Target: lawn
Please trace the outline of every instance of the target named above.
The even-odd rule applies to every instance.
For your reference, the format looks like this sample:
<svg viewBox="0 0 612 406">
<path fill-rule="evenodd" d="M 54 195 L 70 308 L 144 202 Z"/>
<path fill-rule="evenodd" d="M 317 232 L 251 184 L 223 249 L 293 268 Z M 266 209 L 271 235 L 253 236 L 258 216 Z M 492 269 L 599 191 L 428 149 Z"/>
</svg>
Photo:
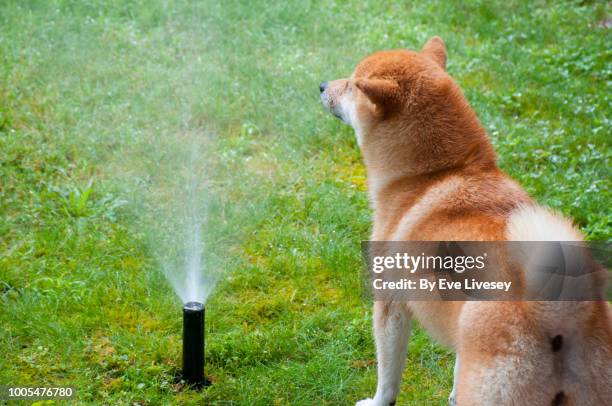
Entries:
<svg viewBox="0 0 612 406">
<path fill-rule="evenodd" d="M 394 2 L 364 1 L 270 1 L 99 0 L 3 0 L 0 5 L 0 321 L 0 386 L 73 386 L 76 404 L 177 404 L 296 405 L 349 404 L 375 393 L 376 371 L 369 302 L 361 293 L 360 241 L 367 239 L 371 224 L 362 162 L 351 130 L 322 110 L 318 96 L 319 81 L 348 76 L 359 59 L 375 50 L 400 47 L 419 48 L 431 35 L 441 35 L 449 51 L 448 69 L 463 88 L 496 145 L 500 165 L 541 202 L 573 218 L 590 240 L 609 240 L 612 235 L 610 186 L 612 62 L 609 4 L 587 1 L 470 1 Z M 174 207 L 183 207 L 180 182 L 192 168 L 205 182 L 206 219 L 203 232 L 210 267 L 223 274 L 207 305 L 207 374 L 214 384 L 201 392 L 174 382 L 180 368 L 181 304 L 161 270 L 160 260 L 174 243 Z M 413 333 L 399 404 L 445 404 L 452 382 L 453 354 L 430 340 L 418 326 Z M 197 164 L 183 166 L 189 151 Z"/>
</svg>

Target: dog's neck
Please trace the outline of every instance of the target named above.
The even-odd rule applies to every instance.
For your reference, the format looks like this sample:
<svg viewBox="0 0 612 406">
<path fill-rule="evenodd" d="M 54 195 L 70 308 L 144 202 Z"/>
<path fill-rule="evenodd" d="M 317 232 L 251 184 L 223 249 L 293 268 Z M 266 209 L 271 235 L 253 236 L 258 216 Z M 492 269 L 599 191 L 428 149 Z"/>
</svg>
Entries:
<svg viewBox="0 0 612 406">
<path fill-rule="evenodd" d="M 401 217 L 406 212 L 417 203 L 430 187 L 445 178 L 458 174 L 464 170 L 461 168 L 453 168 L 422 175 L 413 175 L 399 176 L 395 178 L 387 176 L 380 178 L 373 174 L 368 176 L 368 193 L 371 206 L 374 212 L 374 219 L 373 240 L 387 240 L 392 237 L 386 234 Z"/>
<path fill-rule="evenodd" d="M 368 174 L 368 193 L 375 217 L 375 230 L 391 221 L 416 202 L 421 195 L 433 184 L 439 180 L 450 175 L 468 172 L 476 173 L 496 169 L 496 156 L 492 145 L 484 129 L 462 94 L 458 92 L 451 95 L 450 102 L 441 107 L 432 108 L 420 115 L 423 119 L 407 123 L 398 120 L 384 124 L 378 127 L 372 137 L 366 136 L 366 144 L 362 146 L 365 164 Z M 381 137 L 387 137 L 388 142 L 381 142 Z M 368 145 L 368 140 L 375 140 Z"/>
</svg>

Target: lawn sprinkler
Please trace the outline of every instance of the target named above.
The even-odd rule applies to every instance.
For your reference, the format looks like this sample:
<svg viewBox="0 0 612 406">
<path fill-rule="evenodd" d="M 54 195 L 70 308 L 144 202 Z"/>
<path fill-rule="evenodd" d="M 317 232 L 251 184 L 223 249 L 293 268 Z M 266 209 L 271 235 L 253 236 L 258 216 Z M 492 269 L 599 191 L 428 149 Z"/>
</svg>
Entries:
<svg viewBox="0 0 612 406">
<path fill-rule="evenodd" d="M 188 384 L 197 388 L 201 388 L 210 384 L 206 379 L 204 375 L 204 367 L 205 359 L 204 350 L 205 346 L 204 339 L 205 313 L 205 309 L 203 304 L 198 302 L 187 302 L 183 308 L 183 349 L 182 372 L 182 379 Z"/>
</svg>

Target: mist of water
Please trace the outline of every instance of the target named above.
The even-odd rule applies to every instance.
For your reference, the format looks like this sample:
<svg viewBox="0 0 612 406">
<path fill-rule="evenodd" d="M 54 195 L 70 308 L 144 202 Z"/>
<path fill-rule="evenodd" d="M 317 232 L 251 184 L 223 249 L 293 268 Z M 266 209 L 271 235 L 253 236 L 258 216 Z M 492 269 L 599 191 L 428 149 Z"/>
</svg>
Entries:
<svg viewBox="0 0 612 406">
<path fill-rule="evenodd" d="M 38 94 L 31 79 L 42 85 L 42 99 L 33 103 L 39 111 L 34 116 L 50 120 L 48 139 L 72 160 L 65 173 L 90 174 L 121 201 L 128 201 L 125 210 L 130 234 L 135 236 L 134 247 L 147 242 L 147 268 L 153 271 L 157 282 L 162 272 L 183 301 L 197 300 L 205 303 L 223 272 L 216 255 L 221 257 L 218 213 L 211 214 L 210 203 L 214 198 L 210 186 L 214 177 L 210 167 L 212 127 L 219 124 L 226 109 L 221 101 L 226 92 L 218 93 L 227 78 L 228 50 L 219 45 L 217 22 L 209 4 L 201 2 L 163 2 L 160 9 L 133 4 L 118 8 L 92 4 L 85 6 L 30 7 L 16 3 L 16 7 L 8 7 L 7 18 L 18 18 L 27 11 L 23 35 L 14 35 L 16 44 L 6 66 L 8 78 L 16 78 L 15 88 L 37 100 Z M 80 165 L 90 166 L 92 170 L 81 170 Z M 26 75 L 20 75 L 22 60 Z"/>
<path fill-rule="evenodd" d="M 215 235 L 209 221 L 211 192 L 210 187 L 212 175 L 207 164 L 207 143 L 210 137 L 207 131 L 187 125 L 175 132 L 167 131 L 140 140 L 129 146 L 120 162 L 121 172 L 134 210 L 135 224 L 148 247 L 149 251 L 156 260 L 154 266 L 159 267 L 183 303 L 191 301 L 206 302 L 223 273 L 214 249 Z"/>
<path fill-rule="evenodd" d="M 102 75 L 113 79 L 101 84 L 96 80 L 91 88 L 102 88 L 104 97 L 112 95 L 113 109 L 97 119 L 104 120 L 104 137 L 96 132 L 95 144 L 109 146 L 109 162 L 106 171 L 128 201 L 133 222 L 130 226 L 146 244 L 151 261 L 147 262 L 152 271 L 162 273 L 182 301 L 206 302 L 223 274 L 221 240 L 223 213 L 212 189 L 216 156 L 213 152 L 216 141 L 212 130 L 220 110 L 217 80 L 222 76 L 224 63 L 213 41 L 215 30 L 207 21 L 206 9 L 193 3 L 193 12 L 175 19 L 170 14 L 158 28 L 137 33 L 140 40 L 131 42 L 132 52 L 121 52 L 121 60 L 117 60 L 115 48 L 103 38 L 98 44 L 99 51 L 90 53 L 97 59 L 95 66 L 103 66 Z M 95 47 L 74 47 L 80 53 Z M 90 60 L 83 57 L 77 60 Z"/>
<path fill-rule="evenodd" d="M 199 149 L 196 144 L 192 143 L 191 155 L 186 167 L 187 173 L 185 192 L 183 196 L 175 196 L 183 201 L 177 204 L 182 207 L 182 217 L 176 218 L 175 231 L 169 230 L 170 236 L 174 235 L 175 241 L 183 241 L 184 246 L 182 256 L 172 259 L 162 253 L 161 258 L 164 273 L 183 303 L 194 301 L 204 303 L 212 292 L 221 273 L 209 268 L 206 263 L 205 248 L 202 233 L 206 223 L 206 199 L 205 192 L 201 189 L 206 180 L 198 178 L 199 173 L 198 169 Z"/>
</svg>

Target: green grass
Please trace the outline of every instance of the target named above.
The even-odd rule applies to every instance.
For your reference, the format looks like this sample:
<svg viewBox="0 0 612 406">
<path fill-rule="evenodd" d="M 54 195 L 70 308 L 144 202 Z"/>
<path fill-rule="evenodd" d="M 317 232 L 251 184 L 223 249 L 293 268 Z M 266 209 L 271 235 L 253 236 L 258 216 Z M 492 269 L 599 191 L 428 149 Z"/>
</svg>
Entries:
<svg viewBox="0 0 612 406">
<path fill-rule="evenodd" d="M 361 57 L 380 48 L 420 47 L 432 34 L 443 36 L 449 50 L 448 69 L 463 88 L 497 146 L 500 164 L 539 201 L 572 217 L 592 241 L 611 239 L 610 155 L 611 33 L 600 22 L 609 18 L 609 7 L 595 2 L 448 2 L 298 1 L 294 2 L 234 1 L 7 1 L 0 4 L 0 326 L 0 384 L 31 386 L 69 385 L 76 388 L 78 404 L 348 404 L 374 394 L 376 376 L 369 304 L 360 296 L 360 241 L 368 238 L 370 217 L 365 190 L 365 174 L 352 132 L 322 110 L 318 100 L 318 82 L 348 75 Z M 182 133 L 205 134 L 210 196 L 208 237 L 228 272 L 207 305 L 207 372 L 215 384 L 201 393 L 173 383 L 180 364 L 180 303 L 163 277 L 131 201 L 122 191 L 131 167 L 137 167 L 141 176 L 176 160 L 171 148 Z M 445 404 L 452 381 L 453 356 L 416 328 L 409 348 L 409 359 L 398 404 Z M 145 158 L 156 157 L 155 166 Z"/>
</svg>

